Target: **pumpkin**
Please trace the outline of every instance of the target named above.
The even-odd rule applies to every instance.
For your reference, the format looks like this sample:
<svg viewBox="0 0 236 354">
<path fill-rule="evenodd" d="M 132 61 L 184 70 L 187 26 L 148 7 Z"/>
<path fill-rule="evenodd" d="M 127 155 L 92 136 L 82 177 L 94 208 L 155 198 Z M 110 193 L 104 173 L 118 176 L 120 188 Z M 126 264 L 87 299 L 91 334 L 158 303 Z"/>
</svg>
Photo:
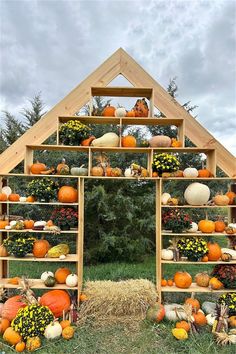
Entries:
<svg viewBox="0 0 236 354">
<path fill-rule="evenodd" d="M 192 283 L 192 278 L 190 274 L 186 272 L 183 272 L 179 271 L 175 273 L 174 278 L 174 282 L 176 286 L 176 287 L 185 289 L 190 287 Z"/>
<path fill-rule="evenodd" d="M 155 136 L 150 139 L 149 142 L 150 147 L 170 147 L 171 145 L 171 139 L 167 136 L 161 135 L 157 135 L 159 136 Z"/>
<path fill-rule="evenodd" d="M 72 338 L 73 338 L 74 334 L 74 332 L 75 332 L 73 327 L 72 326 L 69 326 L 65 327 L 62 331 L 62 337 L 67 340 L 68 340 Z"/>
<path fill-rule="evenodd" d="M 210 277 L 206 272 L 202 272 L 197 274 L 196 273 L 195 280 L 196 284 L 201 287 L 208 287 L 210 279 Z"/>
<path fill-rule="evenodd" d="M 194 222 L 191 222 L 191 226 L 190 229 L 187 230 L 187 232 L 192 233 L 196 233 L 198 230 L 198 224 Z"/>
<path fill-rule="evenodd" d="M 43 172 L 47 170 L 47 168 L 45 164 L 41 163 L 38 160 L 37 162 L 31 165 L 30 168 L 30 172 L 33 174 L 41 174 L 41 172 Z"/>
<path fill-rule="evenodd" d="M 89 138 L 82 140 L 81 145 L 84 146 L 90 146 L 92 141 L 97 138 L 94 136 L 90 136 Z"/>
<path fill-rule="evenodd" d="M 114 177 L 118 177 L 122 176 L 122 170 L 120 168 L 116 167 L 117 168 L 112 168 L 111 172 L 111 176 Z"/>
<path fill-rule="evenodd" d="M 59 202 L 64 203 L 73 203 L 77 202 L 78 198 L 78 192 L 74 187 L 70 186 L 63 186 L 59 189 L 58 194 L 58 198 Z"/>
<path fill-rule="evenodd" d="M 179 201 L 177 198 L 171 198 L 169 199 L 167 204 L 170 205 L 174 206 L 172 205 L 178 205 Z"/>
<path fill-rule="evenodd" d="M 209 314 L 207 315 L 206 316 L 207 324 L 211 326 L 213 326 L 216 319 L 216 316 L 212 315 L 214 314 Z"/>
<path fill-rule="evenodd" d="M 119 145 L 120 140 L 119 136 L 115 133 L 111 132 L 107 132 L 109 133 L 106 133 L 102 136 L 100 138 L 94 139 L 91 144 L 91 145 L 97 147 L 118 147 Z"/>
<path fill-rule="evenodd" d="M 14 278 L 9 278 L 8 281 L 9 284 L 18 285 L 20 281 L 20 278 L 18 277 L 12 277 Z"/>
<path fill-rule="evenodd" d="M 209 220 L 208 219 L 206 215 L 206 219 L 200 221 L 198 224 L 199 231 L 201 231 L 203 233 L 213 233 L 215 230 L 215 223 L 213 221 Z"/>
<path fill-rule="evenodd" d="M 209 260 L 207 255 L 204 255 L 201 260 L 203 262 L 208 262 L 208 260 Z"/>
<path fill-rule="evenodd" d="M 69 274 L 66 278 L 66 285 L 69 287 L 73 287 L 77 286 L 78 282 L 78 276 L 75 274 Z"/>
<path fill-rule="evenodd" d="M 187 331 L 185 329 L 181 328 L 174 328 L 173 330 L 172 328 L 172 333 L 175 338 L 179 340 L 186 340 L 188 337 Z"/>
<path fill-rule="evenodd" d="M 8 186 L 5 186 L 3 187 L 1 192 L 7 195 L 7 197 L 12 193 L 12 189 Z"/>
<path fill-rule="evenodd" d="M 69 274 L 71 274 L 71 273 L 70 269 L 69 269 L 65 267 L 61 267 L 56 270 L 55 275 L 54 275 L 57 282 L 57 283 L 61 284 L 65 284 L 66 283 L 66 279 Z"/>
<path fill-rule="evenodd" d="M 39 337 L 37 336 L 35 337 L 33 337 L 27 338 L 26 345 L 26 350 L 31 351 L 31 352 L 36 350 L 37 349 L 41 347 L 41 341 Z"/>
<path fill-rule="evenodd" d="M 161 252 L 161 258 L 164 260 L 172 260 L 174 256 L 173 253 L 174 252 L 170 249 L 162 249 Z"/>
<path fill-rule="evenodd" d="M 224 220 L 223 222 L 220 218 L 216 221 L 215 222 L 215 232 L 223 232 L 225 230 L 226 226 L 224 222 Z"/>
<path fill-rule="evenodd" d="M 20 200 L 20 195 L 15 193 L 13 193 L 9 195 L 8 198 L 9 201 L 16 202 Z"/>
<path fill-rule="evenodd" d="M 135 117 L 135 112 L 133 109 L 129 111 L 127 111 L 126 116 L 127 117 Z"/>
<path fill-rule="evenodd" d="M 34 225 L 34 221 L 33 220 L 29 220 L 27 219 L 25 220 L 24 221 L 24 228 L 27 229 L 33 229 Z"/>
<path fill-rule="evenodd" d="M 152 177 L 158 177 L 158 173 L 156 172 L 152 172 Z"/>
<path fill-rule="evenodd" d="M 211 172 L 207 169 L 203 168 L 203 169 L 198 170 L 198 177 L 201 178 L 207 178 L 211 176 Z"/>
<path fill-rule="evenodd" d="M 200 309 L 197 313 L 193 313 L 194 322 L 199 326 L 203 326 L 207 324 L 207 320 L 205 315 Z"/>
<path fill-rule="evenodd" d="M 148 105 L 145 99 L 146 98 L 142 98 L 137 100 L 133 109 L 135 113 L 135 117 L 148 117 L 149 109 L 148 110 Z"/>
<path fill-rule="evenodd" d="M 46 281 L 46 280 L 49 276 L 54 277 L 54 273 L 50 271 L 46 271 L 41 274 L 41 279 L 43 282 Z"/>
<path fill-rule="evenodd" d="M 200 304 L 198 300 L 194 298 L 194 294 L 192 293 L 191 297 L 185 299 L 185 304 L 188 304 L 192 306 L 192 310 L 193 312 L 197 312 L 200 308 Z"/>
<path fill-rule="evenodd" d="M 70 169 L 68 165 L 66 164 L 66 160 L 63 158 L 61 163 L 58 164 L 56 170 L 57 170 L 57 174 L 62 175 L 69 174 Z"/>
<path fill-rule="evenodd" d="M 232 259 L 232 255 L 228 253 L 222 253 L 221 258 L 222 261 L 226 262 L 230 262 Z"/>
<path fill-rule="evenodd" d="M 183 172 L 183 176 L 189 178 L 194 178 L 198 177 L 198 171 L 197 169 L 192 167 L 187 167 L 189 168 L 185 168 Z"/>
<path fill-rule="evenodd" d="M 168 193 L 163 193 L 161 197 L 161 202 L 163 205 L 167 205 L 168 203 L 168 201 L 171 197 L 172 196 Z"/>
<path fill-rule="evenodd" d="M 26 198 L 26 202 L 32 203 L 36 201 L 34 200 L 36 200 L 34 196 L 29 196 Z"/>
<path fill-rule="evenodd" d="M 115 112 L 116 108 L 115 107 L 110 105 L 111 104 L 107 104 L 102 113 L 102 116 L 106 116 L 111 117 L 115 116 Z"/>
<path fill-rule="evenodd" d="M 50 287 L 54 287 L 55 283 L 56 285 L 56 281 L 55 277 L 51 276 L 48 276 L 44 282 L 45 286 Z"/>
<path fill-rule="evenodd" d="M 88 298 L 85 294 L 81 294 L 79 298 L 80 301 L 83 302 L 87 301 L 88 299 Z"/>
<path fill-rule="evenodd" d="M 0 220 L 0 229 L 5 229 L 5 227 L 9 225 L 9 221 L 7 220 L 4 219 L 6 218 Z"/>
<path fill-rule="evenodd" d="M 186 201 L 189 205 L 194 205 L 198 206 L 206 204 L 208 202 L 210 195 L 210 191 L 209 187 L 201 183 L 195 182 L 194 182 L 187 187 L 184 193 L 184 197 Z"/>
<path fill-rule="evenodd" d="M 96 166 L 92 167 L 91 171 L 91 175 L 94 176 L 102 176 L 104 175 L 104 171 L 102 167 L 100 166 Z"/>
<path fill-rule="evenodd" d="M 217 205 L 221 206 L 225 206 L 229 204 L 230 200 L 228 196 L 226 195 L 221 194 L 217 194 L 213 199 L 214 203 Z"/>
<path fill-rule="evenodd" d="M 208 254 L 207 254 L 209 262 L 210 261 L 218 261 L 221 257 L 222 253 L 221 248 L 218 243 L 214 242 L 208 242 L 207 246 L 208 248 Z"/>
<path fill-rule="evenodd" d="M 234 250 L 230 248 L 223 248 L 221 249 L 222 253 L 227 253 L 231 255 L 233 260 L 236 260 L 236 250 Z"/>
<path fill-rule="evenodd" d="M 169 286 L 173 286 L 174 284 L 173 280 L 172 279 L 168 279 L 167 282 L 168 287 Z"/>
<path fill-rule="evenodd" d="M 3 335 L 3 339 L 8 343 L 11 345 L 15 345 L 21 341 L 22 339 L 21 335 L 18 332 L 14 331 L 12 327 L 8 327 L 5 331 Z"/>
<path fill-rule="evenodd" d="M 216 308 L 216 302 L 212 302 L 206 301 L 202 303 L 202 309 L 205 313 L 210 314 L 215 314 Z"/>
<path fill-rule="evenodd" d="M 210 288 L 213 290 L 219 290 L 223 288 L 225 286 L 215 277 L 214 277 L 210 279 L 209 284 Z"/>
<path fill-rule="evenodd" d="M 167 280 L 166 279 L 162 279 L 161 282 L 161 286 L 163 287 L 167 286 Z"/>
<path fill-rule="evenodd" d="M 235 328 L 236 326 L 236 316 L 234 315 L 235 316 L 231 316 L 228 318 L 228 322 L 230 327 Z"/>
<path fill-rule="evenodd" d="M 162 321 L 165 315 L 165 309 L 163 305 L 159 303 L 156 303 L 154 306 L 149 308 L 147 312 L 146 318 L 150 321 L 156 322 L 158 323 Z"/>
<path fill-rule="evenodd" d="M 225 195 L 229 198 L 229 205 L 232 205 L 234 202 L 234 198 L 236 197 L 236 193 L 232 192 L 234 191 L 229 190 Z"/>
<path fill-rule="evenodd" d="M 59 322 L 57 321 L 55 321 L 51 323 L 45 328 L 44 335 L 46 339 L 54 339 L 60 337 L 60 336 L 62 332 L 62 328 Z"/>
<path fill-rule="evenodd" d="M 182 142 L 176 139 L 177 138 L 172 138 L 171 141 L 171 146 L 174 147 L 182 147 Z"/>
<path fill-rule="evenodd" d="M 137 143 L 136 144 L 136 139 L 135 137 L 131 135 L 127 135 L 127 136 L 122 137 L 122 146 L 125 147 L 136 147 Z"/>
<path fill-rule="evenodd" d="M 0 193 L 0 201 L 7 201 L 8 199 L 8 198 L 7 194 L 3 193 Z"/>
<path fill-rule="evenodd" d="M 40 299 L 40 304 L 43 306 L 48 306 L 49 308 L 53 313 L 56 318 L 58 318 L 62 316 L 63 312 L 64 309 L 65 313 L 70 308 L 71 302 L 70 297 L 66 291 L 62 290 L 54 289 L 56 290 L 51 290 L 43 294 L 41 298 Z"/>
<path fill-rule="evenodd" d="M 16 352 L 23 352 L 24 351 L 26 346 L 25 342 L 21 341 L 17 343 L 15 347 Z"/>
<path fill-rule="evenodd" d="M 47 240 L 42 239 L 40 240 L 35 240 L 34 244 L 33 245 L 33 255 L 37 258 L 44 258 L 47 253 L 49 249 L 49 244 Z"/>
<path fill-rule="evenodd" d="M 230 235 L 235 234 L 236 232 L 236 228 L 228 225 L 225 229 L 225 232 Z"/>
<path fill-rule="evenodd" d="M 190 324 L 186 321 L 182 320 L 182 321 L 176 323 L 176 328 L 182 328 L 186 330 L 186 332 L 189 332 L 190 330 Z"/>
<path fill-rule="evenodd" d="M 172 303 L 174 304 L 168 304 L 164 305 L 165 311 L 165 318 L 170 321 L 174 322 L 184 319 L 182 320 L 187 320 L 187 316 L 185 311 L 184 311 L 182 306 L 178 304 Z"/>
<path fill-rule="evenodd" d="M 1 245 L 0 246 L 0 257 L 7 257 L 8 256 L 8 252 L 5 246 L 3 244 Z"/>
<path fill-rule="evenodd" d="M 61 328 L 62 326 L 62 330 L 67 327 L 71 325 L 71 322 L 68 320 L 62 320 L 60 323 Z"/>
<path fill-rule="evenodd" d="M 4 318 L 0 318 L 0 334 L 3 334 L 8 327 L 10 327 L 11 323 L 8 319 Z"/>
<path fill-rule="evenodd" d="M 26 306 L 26 304 L 22 302 L 21 301 L 21 296 L 19 295 L 15 295 L 17 296 L 10 297 L 4 304 L 4 306 L 2 312 L 2 317 L 7 319 L 10 321 L 12 321 L 16 315 L 19 309 Z"/>
<path fill-rule="evenodd" d="M 118 107 L 115 111 L 115 117 L 119 117 L 121 118 L 126 116 L 126 109 L 123 107 Z"/>
</svg>

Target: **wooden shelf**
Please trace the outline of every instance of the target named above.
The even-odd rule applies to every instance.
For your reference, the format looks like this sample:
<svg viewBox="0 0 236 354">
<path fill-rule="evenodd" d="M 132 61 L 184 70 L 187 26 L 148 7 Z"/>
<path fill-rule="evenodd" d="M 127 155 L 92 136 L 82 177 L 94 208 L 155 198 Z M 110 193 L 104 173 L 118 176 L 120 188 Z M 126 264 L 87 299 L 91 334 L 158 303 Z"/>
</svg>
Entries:
<svg viewBox="0 0 236 354">
<path fill-rule="evenodd" d="M 161 287 L 161 291 L 164 292 L 189 292 L 208 293 L 217 293 L 232 292 L 236 292 L 236 288 L 234 289 L 225 289 L 225 288 L 218 290 L 212 290 L 208 287 L 200 287 L 195 284 L 197 283 L 192 283 L 192 285 L 187 289 L 182 289 L 175 286 L 169 286 Z"/>
<path fill-rule="evenodd" d="M 222 233 L 215 233 L 217 232 L 211 233 L 203 233 L 199 231 L 200 232 L 192 233 L 183 232 L 181 233 L 173 233 L 170 231 L 162 231 L 162 235 L 166 235 L 176 237 L 174 236 L 188 237 L 192 237 L 190 236 L 197 237 L 209 236 L 213 237 L 230 236 L 232 236 L 224 232 Z M 232 235 L 236 235 L 236 234 L 234 234 Z"/>
<path fill-rule="evenodd" d="M 25 229 L 21 230 L 14 230 L 0 229 L 0 232 L 17 233 L 37 233 L 54 234 L 55 232 L 56 231 L 42 230 Z M 78 232 L 78 230 L 60 230 L 60 234 L 77 234 Z"/>
<path fill-rule="evenodd" d="M 51 290 L 59 289 L 70 290 L 78 290 L 78 288 L 76 287 L 69 287 L 65 284 L 57 284 L 53 287 L 46 287 L 43 282 L 39 279 L 29 279 L 29 283 L 32 285 L 30 287 L 33 289 L 47 289 L 48 291 Z M 20 286 L 11 284 L 8 283 L 8 279 L 1 279 L 1 285 L 2 285 L 6 288 L 12 289 L 17 288 Z"/>
<path fill-rule="evenodd" d="M 203 265 L 220 264 L 228 265 L 231 264 L 236 264 L 236 260 L 233 260 L 229 262 L 217 261 L 210 261 L 206 262 L 196 261 L 173 261 L 161 260 L 161 263 L 166 264 L 186 264 Z"/>
<path fill-rule="evenodd" d="M 114 87 L 91 87 L 91 95 L 94 96 L 116 97 L 138 97 L 142 98 L 144 97 L 150 99 L 152 98 L 153 90 L 152 88 L 147 88 L 127 87 L 118 87 L 112 86 Z"/>
<path fill-rule="evenodd" d="M 69 203 L 53 202 L 19 202 L 21 201 L 16 202 L 4 201 L 0 201 L 0 204 L 5 204 L 12 205 L 16 204 L 27 205 L 55 205 L 55 206 L 59 205 L 64 206 L 64 205 L 69 206 L 77 206 L 80 204 L 76 203 Z"/>
<path fill-rule="evenodd" d="M 236 205 L 228 205 L 224 206 L 212 205 L 203 205 L 199 206 L 185 205 L 177 205 L 175 206 L 165 205 L 160 206 L 163 208 L 227 208 L 225 209 L 230 208 L 235 208 L 236 206 Z"/>
<path fill-rule="evenodd" d="M 65 259 L 62 260 L 58 258 L 48 258 L 50 257 L 37 258 L 32 255 L 27 255 L 24 257 L 16 257 L 12 256 L 4 257 L 0 257 L 0 262 L 1 260 L 14 261 L 18 261 L 29 262 L 27 261 L 34 262 L 42 262 L 40 261 L 47 262 L 76 262 L 78 261 L 78 257 L 77 254 L 68 254 Z"/>
</svg>

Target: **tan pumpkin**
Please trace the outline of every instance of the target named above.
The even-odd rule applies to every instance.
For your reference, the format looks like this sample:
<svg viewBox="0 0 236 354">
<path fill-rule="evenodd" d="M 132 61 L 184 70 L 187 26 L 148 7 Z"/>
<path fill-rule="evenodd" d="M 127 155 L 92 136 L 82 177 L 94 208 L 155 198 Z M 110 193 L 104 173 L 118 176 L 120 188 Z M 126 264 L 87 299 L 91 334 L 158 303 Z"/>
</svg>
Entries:
<svg viewBox="0 0 236 354">
<path fill-rule="evenodd" d="M 94 176 L 102 176 L 104 175 L 104 171 L 102 167 L 100 166 L 96 166 L 92 167 L 91 171 L 91 175 Z"/>
<path fill-rule="evenodd" d="M 149 141 L 150 147 L 170 147 L 171 145 L 171 139 L 167 136 L 161 135 L 156 136 L 152 137 Z"/>
<path fill-rule="evenodd" d="M 221 192 L 221 194 L 217 194 L 213 199 L 214 203 L 219 206 L 225 206 L 229 204 L 230 200 L 228 196 L 227 195 L 223 195 Z"/>
<path fill-rule="evenodd" d="M 3 339 L 8 343 L 11 345 L 15 345 L 21 341 L 22 339 L 21 335 L 18 332 L 14 331 L 12 327 L 8 327 L 5 331 L 3 335 Z"/>
<path fill-rule="evenodd" d="M 190 287 L 192 283 L 192 278 L 190 274 L 186 272 L 183 272 L 179 271 L 175 273 L 174 278 L 174 282 L 176 286 L 176 287 L 185 289 Z"/>
<path fill-rule="evenodd" d="M 211 261 L 218 261 L 221 257 L 222 253 L 221 248 L 218 243 L 214 242 L 208 242 L 207 246 L 208 248 L 208 254 L 207 252 L 208 260 Z"/>
<path fill-rule="evenodd" d="M 196 273 L 195 280 L 196 284 L 201 287 L 208 287 L 210 279 L 210 277 L 206 272 L 202 272 L 197 274 Z"/>
<path fill-rule="evenodd" d="M 77 202 L 78 198 L 78 192 L 74 187 L 70 186 L 63 186 L 59 189 L 58 194 L 58 198 L 59 202 L 66 203 L 73 203 Z"/>
</svg>

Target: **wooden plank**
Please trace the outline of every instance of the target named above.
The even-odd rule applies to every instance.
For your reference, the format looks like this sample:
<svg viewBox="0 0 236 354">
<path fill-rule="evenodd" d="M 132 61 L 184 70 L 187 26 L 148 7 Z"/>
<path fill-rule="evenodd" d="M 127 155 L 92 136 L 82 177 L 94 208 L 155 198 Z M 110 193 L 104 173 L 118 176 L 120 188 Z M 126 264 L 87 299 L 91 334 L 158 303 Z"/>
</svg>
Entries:
<svg viewBox="0 0 236 354">
<path fill-rule="evenodd" d="M 227 205 L 225 206 L 211 205 L 193 206 L 191 205 L 175 205 L 177 206 L 169 205 L 162 205 L 162 208 L 213 208 L 211 209 L 218 208 L 225 208 L 227 209 L 232 208 L 236 208 L 236 205 Z"/>
<path fill-rule="evenodd" d="M 162 301 L 161 294 L 161 285 L 162 274 L 161 253 L 162 246 L 161 233 L 161 219 L 162 221 L 161 214 L 161 202 L 162 186 L 162 182 L 161 180 L 156 182 L 156 194 L 155 198 L 156 208 L 156 287 L 158 295 L 158 301 L 160 302 Z"/>
<path fill-rule="evenodd" d="M 23 233 L 21 232 L 28 233 L 42 233 L 51 234 L 55 234 L 55 232 L 54 231 L 40 230 L 25 229 L 21 230 L 12 230 L 0 229 L 0 232 L 15 233 Z M 69 230 L 65 231 L 61 230 L 60 233 L 61 234 L 77 234 L 77 231 Z"/>
<path fill-rule="evenodd" d="M 78 190 L 79 206 L 80 204 L 79 211 L 79 230 L 77 238 L 77 247 L 78 261 L 77 265 L 78 283 L 78 304 L 80 299 L 79 298 L 82 291 L 83 281 L 83 263 L 84 243 L 84 179 L 79 179 L 79 186 Z"/>
<path fill-rule="evenodd" d="M 225 288 L 218 290 L 212 290 L 208 287 L 200 287 L 198 286 L 194 283 L 192 283 L 190 287 L 186 289 L 182 289 L 178 288 L 175 286 L 170 286 L 162 287 L 162 292 L 190 292 L 207 293 L 220 293 L 235 292 L 235 289 L 225 289 Z"/>
<path fill-rule="evenodd" d="M 133 97 L 146 98 L 151 99 L 153 91 L 151 87 L 142 87 L 142 84 L 141 87 L 116 87 L 112 86 L 106 87 L 96 87 L 92 86 L 91 89 L 91 95 L 94 96 L 116 97 Z"/>
<path fill-rule="evenodd" d="M 40 261 L 47 262 L 78 262 L 78 258 L 77 254 L 68 254 L 65 259 L 53 258 L 46 257 L 42 258 L 37 258 L 32 255 L 26 255 L 25 257 L 19 258 L 12 256 L 4 257 L 0 257 L 0 260 L 14 261 L 19 262 L 19 261 L 28 262 L 42 262 Z M 25 232 L 25 230 L 22 231 Z"/>
<path fill-rule="evenodd" d="M 4 201 L 0 201 L 0 204 L 4 204 L 11 205 L 15 204 L 28 205 L 59 205 L 64 206 L 62 205 L 74 206 L 78 206 L 78 203 L 69 203 L 53 202 L 36 202 L 38 201 L 34 202 L 19 202 L 21 201 L 16 202 Z"/>
<path fill-rule="evenodd" d="M 33 289 L 45 289 L 49 290 L 49 288 L 39 279 L 29 279 L 30 287 Z M 19 285 L 15 285 L 11 284 L 8 283 L 8 278 L 4 278 L 2 279 L 1 280 L 1 284 L 4 285 L 5 288 L 10 289 L 14 289 L 19 287 Z M 65 284 L 58 284 L 58 283 L 54 285 L 53 290 L 56 289 L 73 290 L 77 290 L 77 287 L 69 287 Z"/>
<path fill-rule="evenodd" d="M 172 233 L 170 230 L 169 232 L 164 230 L 162 230 L 162 235 L 164 236 L 181 237 L 192 237 L 190 236 L 197 237 L 201 237 L 205 236 L 214 237 L 218 237 L 227 236 L 227 234 L 225 232 L 221 233 L 215 233 L 217 232 L 211 233 L 203 233 L 199 231 L 200 232 L 192 233 L 182 232 L 181 234 L 177 233 Z"/>
<path fill-rule="evenodd" d="M 236 264 L 236 261 L 231 261 L 227 262 L 223 261 L 210 261 L 206 262 L 196 261 L 169 261 L 161 260 L 161 263 L 164 264 L 183 264 L 190 265 L 188 264 L 200 265 L 198 264 L 202 265 L 221 264 L 226 264 L 224 265 L 232 264 Z"/>
</svg>

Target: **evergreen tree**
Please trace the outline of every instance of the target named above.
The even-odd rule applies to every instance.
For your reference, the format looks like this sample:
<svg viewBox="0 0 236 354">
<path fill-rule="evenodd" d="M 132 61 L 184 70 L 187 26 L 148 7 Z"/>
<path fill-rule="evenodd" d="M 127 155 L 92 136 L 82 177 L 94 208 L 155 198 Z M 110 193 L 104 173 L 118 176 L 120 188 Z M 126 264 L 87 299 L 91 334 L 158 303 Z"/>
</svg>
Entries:
<svg viewBox="0 0 236 354">
<path fill-rule="evenodd" d="M 31 105 L 30 108 L 26 108 L 24 107 L 21 112 L 21 113 L 25 119 L 26 122 L 24 126 L 26 130 L 32 126 L 39 120 L 43 117 L 42 116 L 47 112 L 42 110 L 44 110 L 44 104 L 41 98 L 41 93 L 37 93 L 33 98 L 34 99 L 29 99 L 30 105 Z"/>
<path fill-rule="evenodd" d="M 6 147 L 9 146 L 15 142 L 24 132 L 24 127 L 22 123 L 23 122 L 18 121 L 12 114 L 7 111 L 3 111 L 4 116 L 3 118 L 5 125 L 4 123 L 4 128 L 1 129 L 1 145 L 3 146 L 5 145 Z"/>
</svg>

